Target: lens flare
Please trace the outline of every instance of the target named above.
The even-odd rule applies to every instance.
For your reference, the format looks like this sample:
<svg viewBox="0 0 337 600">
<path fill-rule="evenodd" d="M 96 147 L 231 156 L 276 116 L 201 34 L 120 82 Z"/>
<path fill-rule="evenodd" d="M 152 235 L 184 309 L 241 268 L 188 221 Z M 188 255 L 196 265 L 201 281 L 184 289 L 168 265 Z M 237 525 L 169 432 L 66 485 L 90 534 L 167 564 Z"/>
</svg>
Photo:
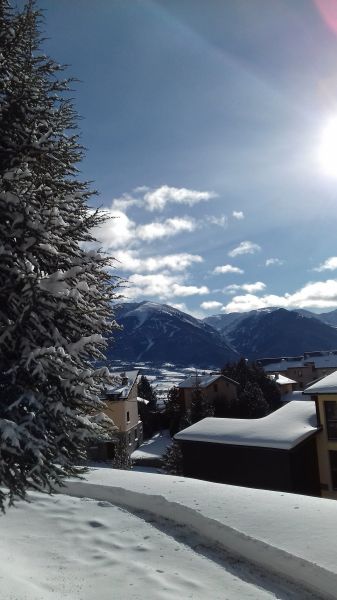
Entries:
<svg viewBox="0 0 337 600">
<path fill-rule="evenodd" d="M 325 125 L 322 130 L 320 140 L 318 151 L 318 157 L 320 165 L 324 173 L 333 177 L 337 177 L 337 116 L 330 119 Z"/>
</svg>

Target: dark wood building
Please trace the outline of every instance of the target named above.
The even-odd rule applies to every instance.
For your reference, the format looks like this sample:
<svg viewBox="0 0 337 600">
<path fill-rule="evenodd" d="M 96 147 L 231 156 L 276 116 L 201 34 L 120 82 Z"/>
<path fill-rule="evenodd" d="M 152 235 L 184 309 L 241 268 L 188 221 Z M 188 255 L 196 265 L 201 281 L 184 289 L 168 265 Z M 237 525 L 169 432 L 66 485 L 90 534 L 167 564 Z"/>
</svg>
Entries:
<svg viewBox="0 0 337 600">
<path fill-rule="evenodd" d="M 216 482 L 242 486 L 319 496 L 320 488 L 316 444 L 316 435 L 317 431 L 315 406 L 313 402 L 293 401 L 268 416 L 260 419 L 223 419 L 207 418 L 176 434 L 175 438 L 180 444 L 183 455 L 183 467 L 185 476 Z"/>
</svg>

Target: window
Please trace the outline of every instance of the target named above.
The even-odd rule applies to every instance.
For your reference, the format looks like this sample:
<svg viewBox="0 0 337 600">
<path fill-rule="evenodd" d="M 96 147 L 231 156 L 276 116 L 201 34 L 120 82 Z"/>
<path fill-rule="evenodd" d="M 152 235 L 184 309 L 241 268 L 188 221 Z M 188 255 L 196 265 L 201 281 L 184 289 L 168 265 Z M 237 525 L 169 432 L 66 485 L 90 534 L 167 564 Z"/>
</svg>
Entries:
<svg viewBox="0 0 337 600">
<path fill-rule="evenodd" d="M 128 410 L 127 413 L 127 422 L 130 422 L 130 414 Z"/>
<path fill-rule="evenodd" d="M 128 442 L 130 446 L 132 442 L 131 437 L 131 433 L 129 433 L 128 436 Z"/>
<path fill-rule="evenodd" d="M 214 392 L 217 392 L 218 390 L 218 385 L 217 384 L 213 384 L 213 388 Z"/>
<path fill-rule="evenodd" d="M 332 484 L 333 489 L 336 490 L 337 488 L 337 451 L 329 451 L 330 463 L 331 474 Z"/>
<path fill-rule="evenodd" d="M 324 403 L 327 432 L 328 439 L 337 439 L 337 401 L 325 401 Z"/>
</svg>

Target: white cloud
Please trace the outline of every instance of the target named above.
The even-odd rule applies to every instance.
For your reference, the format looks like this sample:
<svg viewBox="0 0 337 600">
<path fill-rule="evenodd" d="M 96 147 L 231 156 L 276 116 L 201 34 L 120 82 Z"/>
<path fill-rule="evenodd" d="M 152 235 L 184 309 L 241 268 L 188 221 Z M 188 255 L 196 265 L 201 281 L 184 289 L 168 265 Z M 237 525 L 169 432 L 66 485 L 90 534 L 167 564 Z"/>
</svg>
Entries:
<svg viewBox="0 0 337 600">
<path fill-rule="evenodd" d="M 280 266 L 284 264 L 284 260 L 282 260 L 278 258 L 270 258 L 265 261 L 265 266 Z"/>
<path fill-rule="evenodd" d="M 259 297 L 252 294 L 248 294 L 241 296 L 235 296 L 223 309 L 226 313 L 231 312 L 243 312 L 255 309 L 270 307 L 282 307 L 291 309 L 302 308 L 330 308 L 337 307 L 337 280 L 327 280 L 318 282 L 309 282 L 297 291 L 292 294 L 287 293 L 282 296 L 274 295 L 267 295 Z"/>
<path fill-rule="evenodd" d="M 223 274 L 230 273 L 243 274 L 244 272 L 245 271 L 240 268 L 228 264 L 224 265 L 215 267 L 213 271 L 214 274 Z"/>
<path fill-rule="evenodd" d="M 213 225 L 216 225 L 225 228 L 228 226 L 228 219 L 226 215 L 223 215 L 219 216 L 208 216 L 207 218 L 207 222 Z"/>
<path fill-rule="evenodd" d="M 141 257 L 137 251 L 129 251 L 119 250 L 115 252 L 114 256 L 120 263 L 118 266 L 121 270 L 137 272 L 155 272 L 164 269 L 168 269 L 172 271 L 185 271 L 190 266 L 195 263 L 202 263 L 203 260 L 202 256 L 185 253 L 149 257 L 145 258 Z"/>
<path fill-rule="evenodd" d="M 235 284 L 229 285 L 224 288 L 224 292 L 233 293 L 240 290 L 245 291 L 249 293 L 253 293 L 255 292 L 262 291 L 266 288 L 266 284 L 262 282 L 258 281 L 254 283 L 248 283 L 240 285 Z"/>
<path fill-rule="evenodd" d="M 150 275 L 134 274 L 128 279 L 128 287 L 126 290 L 125 294 L 128 298 L 133 299 L 140 297 L 156 297 L 163 300 L 179 296 L 187 297 L 188 296 L 208 294 L 210 290 L 205 286 L 198 287 L 196 286 L 189 286 L 184 284 L 184 278 L 180 276 L 163 273 Z"/>
<path fill-rule="evenodd" d="M 186 204 L 191 206 L 202 201 L 207 201 L 218 196 L 214 192 L 208 191 L 200 191 L 183 188 L 170 187 L 165 185 L 153 190 L 147 191 L 144 196 L 145 209 L 152 211 L 159 210 L 159 211 L 163 210 L 168 203 Z"/>
<path fill-rule="evenodd" d="M 106 214 L 110 217 L 99 227 L 93 228 L 92 233 L 99 243 L 105 250 L 110 249 L 120 249 L 131 245 L 137 245 L 140 240 L 150 242 L 163 238 L 171 237 L 183 232 L 193 232 L 197 227 L 197 223 L 192 219 L 188 217 L 175 217 L 167 219 L 161 222 L 154 222 L 138 225 L 133 221 L 122 211 L 115 209 L 105 209 Z"/>
<path fill-rule="evenodd" d="M 210 293 L 208 287 L 206 286 L 196 287 L 198 286 L 188 286 L 176 284 L 173 287 L 173 291 L 175 296 L 181 296 L 202 295 L 208 294 Z"/>
<path fill-rule="evenodd" d="M 135 198 L 130 195 L 126 194 L 125 194 L 119 198 L 114 199 L 112 202 L 111 209 L 114 210 L 127 211 L 130 207 L 135 206 L 141 206 L 142 203 L 141 200 Z"/>
<path fill-rule="evenodd" d="M 184 303 L 170 303 L 170 307 L 171 306 L 174 308 L 183 312 L 189 313 L 189 310 L 186 304 Z"/>
<path fill-rule="evenodd" d="M 178 217 L 173 217 L 161 222 L 153 222 L 138 226 L 135 233 L 137 237 L 145 241 L 152 241 L 166 237 L 170 237 L 182 232 L 191 232 L 195 230 L 197 226 L 196 222 L 194 220 L 187 217 L 182 218 Z"/>
<path fill-rule="evenodd" d="M 112 249 L 123 247 L 131 243 L 134 239 L 136 225 L 134 221 L 130 220 L 126 214 L 118 210 L 111 211 L 107 209 L 104 211 L 111 217 L 100 226 L 93 228 L 91 232 L 93 236 L 97 239 L 100 245 L 105 249 L 111 248 Z"/>
<path fill-rule="evenodd" d="M 213 311 L 214 310 L 218 310 L 222 308 L 223 306 L 224 305 L 220 302 L 216 301 L 207 301 L 200 304 L 202 305 L 200 305 L 202 309 L 207 311 L 209 310 Z"/>
<path fill-rule="evenodd" d="M 248 254 L 254 254 L 262 249 L 261 248 L 258 244 L 257 244 L 250 241 L 243 241 L 238 246 L 228 253 L 229 256 L 234 257 L 241 255 Z"/>
<path fill-rule="evenodd" d="M 317 267 L 314 269 L 313 270 L 320 272 L 327 270 L 336 270 L 337 268 L 337 257 L 331 257 L 327 259 L 318 267 Z"/>
<path fill-rule="evenodd" d="M 241 211 L 233 211 L 232 213 L 232 217 L 238 220 L 240 220 L 244 219 L 244 213 Z"/>
</svg>

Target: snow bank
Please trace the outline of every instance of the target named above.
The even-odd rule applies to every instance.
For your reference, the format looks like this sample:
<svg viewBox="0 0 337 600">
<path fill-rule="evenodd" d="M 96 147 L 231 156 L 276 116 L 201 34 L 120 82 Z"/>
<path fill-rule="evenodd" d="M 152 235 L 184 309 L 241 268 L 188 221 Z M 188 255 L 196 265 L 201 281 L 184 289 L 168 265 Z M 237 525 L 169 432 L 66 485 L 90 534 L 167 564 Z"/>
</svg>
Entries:
<svg viewBox="0 0 337 600">
<path fill-rule="evenodd" d="M 209 544 L 218 546 L 261 567 L 269 572 L 293 581 L 298 585 L 327 599 L 335 600 L 337 586 L 336 535 L 333 523 L 337 522 L 337 505 L 336 501 L 284 493 L 236 487 L 184 478 L 104 469 L 92 469 L 83 481 L 70 480 L 63 492 L 76 497 L 86 497 L 109 502 L 127 508 L 147 511 L 158 517 L 163 517 L 194 530 Z"/>
</svg>

